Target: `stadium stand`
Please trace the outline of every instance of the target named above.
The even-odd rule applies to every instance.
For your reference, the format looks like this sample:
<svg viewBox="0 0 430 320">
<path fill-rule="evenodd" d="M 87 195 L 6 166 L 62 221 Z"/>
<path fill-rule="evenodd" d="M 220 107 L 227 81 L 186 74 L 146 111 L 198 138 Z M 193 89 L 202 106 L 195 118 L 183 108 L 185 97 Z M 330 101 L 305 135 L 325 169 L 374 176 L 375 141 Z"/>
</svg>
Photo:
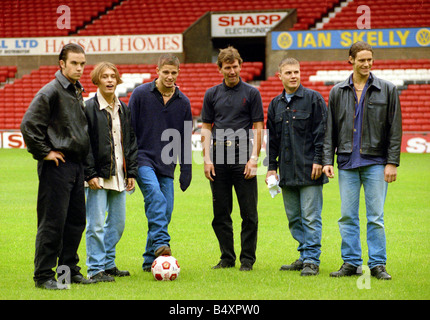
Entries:
<svg viewBox="0 0 430 320">
<path fill-rule="evenodd" d="M 28 0 L 24 1 L 10 0 L 2 0 L 0 8 L 0 37 L 45 37 L 66 36 L 74 33 L 88 23 L 95 19 L 121 1 L 119 0 L 93 0 L 89 1 L 85 0 L 64 1 Z M 57 22 L 62 12 L 57 13 L 57 8 L 61 5 L 67 5 L 70 9 L 71 13 L 70 29 L 61 29 L 57 28 Z"/>
<path fill-rule="evenodd" d="M 398 0 L 374 0 L 370 2 L 367 0 L 355 0 L 353 1 L 348 1 L 346 7 L 339 7 L 339 10 L 335 10 L 335 15 L 332 17 L 323 18 L 323 29 L 356 29 L 357 13 L 357 8 L 362 5 L 368 6 L 371 5 L 371 29 L 386 28 L 405 28 L 430 26 L 430 2 L 419 0 L 408 1 Z"/>
<path fill-rule="evenodd" d="M 322 29 L 345 29 L 356 28 L 357 10 L 358 5 L 366 4 L 365 0 L 329 0 L 316 2 L 312 0 L 247 0 L 234 2 L 226 0 L 209 0 L 204 2 L 193 0 L 173 0 L 167 1 L 145 0 L 95 0 L 55 1 L 37 0 L 29 1 L 3 0 L 0 9 L 0 37 L 27 37 L 79 35 L 139 34 L 182 33 L 207 11 L 264 10 L 296 8 L 298 21 L 291 30 L 309 30 L 322 21 Z M 375 74 L 396 84 L 399 88 L 403 114 L 403 131 L 430 131 L 430 59 L 410 59 L 408 60 L 377 60 L 373 67 Z M 18 129 L 23 115 L 34 96 L 41 87 L 52 79 L 58 66 L 43 66 L 17 79 L 17 66 L 0 66 L 0 129 L 13 130 Z M 374 0 L 372 4 L 372 28 L 380 28 L 421 27 L 430 25 L 430 3 L 426 1 Z M 177 84 L 191 100 L 192 112 L 197 119 L 200 115 L 204 94 L 207 88 L 219 83 L 222 79 L 214 63 L 187 63 L 181 65 L 181 73 Z M 351 66 L 344 61 L 301 61 L 302 84 L 320 92 L 327 102 L 330 89 L 336 82 L 344 80 L 351 71 Z M 118 93 L 123 101 L 128 103 L 133 88 L 142 83 L 153 80 L 156 76 L 155 65 L 121 64 L 117 66 L 125 83 L 118 87 Z M 254 81 L 263 71 L 263 62 L 245 62 L 241 73 L 242 79 L 257 86 L 262 94 L 265 113 L 271 100 L 282 91 L 282 85 L 276 74 L 260 82 Z M 57 28 L 56 23 L 58 18 L 57 7 L 62 4 L 68 5 L 73 13 L 70 30 Z M 95 93 L 96 88 L 91 82 L 89 74 L 94 66 L 87 66 L 81 80 L 86 90 L 86 99 Z M 174 12 L 180 19 L 164 19 L 166 12 Z M 34 16 L 38 19 L 35 25 Z"/>
<path fill-rule="evenodd" d="M 23 37 L 64 36 L 76 34 L 84 36 L 95 35 L 128 34 L 149 34 L 182 33 L 201 16 L 209 11 L 262 10 L 269 10 L 291 8 L 297 8 L 298 21 L 293 29 L 302 30 L 307 29 L 318 21 L 338 4 L 341 0 L 327 0 L 323 1 L 305 0 L 246 0 L 234 3 L 228 0 L 210 0 L 206 1 L 186 0 L 159 1 L 155 0 L 93 0 L 57 1 L 35 0 L 30 1 L 2 0 L 2 6 L 0 6 L 0 37 Z M 62 4 L 69 6 L 71 13 L 71 30 L 57 28 L 57 20 L 59 16 L 56 9 Z M 165 14 L 170 11 L 182 19 L 166 19 Z M 35 16 L 38 24 L 33 24 Z"/>
<path fill-rule="evenodd" d="M 430 131 L 430 59 L 411 59 L 409 60 L 392 60 L 378 61 L 372 71 L 382 78 L 395 82 L 399 89 L 403 115 L 403 131 Z M 41 87 L 52 79 L 54 74 L 58 68 L 57 66 L 42 66 L 12 83 L 7 83 L 0 91 L 0 101 L 6 101 L 0 109 L 0 129 L 18 129 L 23 115 L 34 96 Z M 181 65 L 181 72 L 177 84 L 186 95 L 190 98 L 193 116 L 200 117 L 204 94 L 206 89 L 221 82 L 222 78 L 215 64 L 207 63 L 190 63 Z M 302 61 L 301 66 L 301 79 L 303 85 L 313 89 L 319 91 L 327 102 L 330 89 L 336 83 L 345 79 L 351 72 L 351 67 L 344 61 L 332 61 L 328 62 L 314 61 Z M 132 90 L 141 83 L 151 81 L 156 77 L 155 65 L 117 65 L 124 83 L 118 87 L 118 93 L 122 101 L 128 103 Z M 278 77 L 274 75 L 261 82 L 258 87 L 261 93 L 266 116 L 270 101 L 282 91 L 283 87 Z M 262 62 L 244 62 L 241 75 L 244 81 L 250 82 L 261 73 L 263 66 Z M 93 95 L 97 90 L 96 86 L 91 83 L 90 76 L 93 66 L 87 66 L 81 80 L 86 91 L 84 95 L 87 98 Z"/>
</svg>

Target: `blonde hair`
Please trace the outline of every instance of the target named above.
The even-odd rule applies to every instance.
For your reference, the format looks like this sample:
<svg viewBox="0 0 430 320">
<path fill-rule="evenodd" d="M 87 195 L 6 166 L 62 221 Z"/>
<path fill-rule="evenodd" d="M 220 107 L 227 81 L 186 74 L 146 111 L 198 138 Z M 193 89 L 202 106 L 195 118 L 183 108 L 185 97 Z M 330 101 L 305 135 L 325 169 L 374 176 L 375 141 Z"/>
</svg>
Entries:
<svg viewBox="0 0 430 320">
<path fill-rule="evenodd" d="M 111 69 L 115 72 L 115 76 L 117 81 L 117 85 L 123 83 L 117 68 L 114 64 L 109 62 L 104 61 L 97 64 L 90 74 L 92 82 L 94 85 L 98 85 L 101 77 L 105 69 Z"/>
<path fill-rule="evenodd" d="M 278 67 L 278 71 L 280 72 L 282 71 L 282 67 L 286 65 L 299 65 L 300 67 L 300 63 L 297 59 L 290 57 L 286 57 L 288 58 L 284 58 L 279 64 Z"/>
</svg>

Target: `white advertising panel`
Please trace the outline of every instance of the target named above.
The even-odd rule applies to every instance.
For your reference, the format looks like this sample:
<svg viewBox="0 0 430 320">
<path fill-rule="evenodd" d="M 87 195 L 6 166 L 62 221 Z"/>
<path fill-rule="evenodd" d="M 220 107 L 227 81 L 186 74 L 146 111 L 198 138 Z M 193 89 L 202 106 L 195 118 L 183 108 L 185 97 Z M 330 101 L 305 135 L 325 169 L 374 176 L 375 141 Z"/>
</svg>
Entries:
<svg viewBox="0 0 430 320">
<path fill-rule="evenodd" d="M 183 52 L 183 41 L 182 34 L 161 34 L 157 35 L 123 35 L 101 36 L 51 37 L 41 38 L 0 38 L 0 56 L 17 55 L 58 55 L 64 45 L 68 43 L 76 43 L 82 46 L 87 54 L 124 54 L 147 53 L 176 52 Z"/>
<path fill-rule="evenodd" d="M 237 13 L 211 14 L 211 30 L 212 37 L 260 37 L 264 36 L 289 13 L 287 11 L 283 12 L 267 12 Z"/>
</svg>

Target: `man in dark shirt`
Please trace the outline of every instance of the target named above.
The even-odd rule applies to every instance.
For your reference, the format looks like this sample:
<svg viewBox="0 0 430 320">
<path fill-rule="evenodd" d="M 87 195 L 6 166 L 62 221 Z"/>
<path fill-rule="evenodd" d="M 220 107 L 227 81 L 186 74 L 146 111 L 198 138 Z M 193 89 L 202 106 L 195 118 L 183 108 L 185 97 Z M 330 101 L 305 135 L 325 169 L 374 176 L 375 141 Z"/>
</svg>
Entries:
<svg viewBox="0 0 430 320">
<path fill-rule="evenodd" d="M 243 61 L 235 48 L 229 47 L 220 51 L 217 64 L 220 72 L 224 78 L 223 83 L 209 89 L 205 94 L 202 113 L 202 141 L 204 156 L 204 170 L 206 178 L 210 180 L 213 199 L 213 208 L 214 218 L 211 224 L 218 239 L 221 251 L 221 260 L 213 269 L 234 267 L 236 258 L 233 242 L 233 232 L 231 215 L 233 202 L 232 193 L 232 186 L 235 189 L 242 219 L 240 271 L 251 271 L 256 259 L 255 255 L 257 240 L 258 219 L 257 204 L 257 182 L 256 175 L 258 158 L 261 146 L 261 133 L 264 122 L 264 116 L 261 97 L 259 91 L 241 80 L 240 72 Z M 211 158 L 210 146 L 213 139 L 213 153 Z M 249 143 L 253 136 L 254 144 Z"/>
<path fill-rule="evenodd" d="M 322 172 L 322 154 L 327 112 L 325 102 L 322 96 L 317 92 L 304 87 L 300 84 L 300 64 L 295 58 L 286 58 L 279 64 L 279 77 L 283 84 L 284 88 L 283 92 L 272 100 L 269 106 L 267 121 L 268 138 L 269 142 L 268 147 L 269 164 L 266 182 L 274 175 L 282 188 L 282 193 L 290 231 L 294 239 L 300 243 L 297 249 L 300 253 L 300 258 L 290 265 L 283 265 L 280 270 L 301 270 L 301 276 L 317 275 L 319 271 L 322 228 L 321 214 L 323 201 L 323 184 L 328 182 L 327 178 Z M 279 178 L 276 172 L 279 167 Z"/>
<path fill-rule="evenodd" d="M 171 220 L 174 200 L 174 189 L 173 185 L 174 173 L 178 159 L 180 163 L 180 175 L 179 179 L 181 191 L 185 191 L 191 183 L 191 147 L 192 119 L 190 101 L 179 89 L 174 83 L 179 75 L 179 58 L 170 54 L 164 54 L 160 56 L 156 70 L 158 78 L 149 83 L 142 84 L 134 90 L 130 98 L 129 105 L 131 113 L 131 123 L 136 135 L 138 150 L 138 174 L 137 181 L 143 195 L 145 203 L 145 211 L 148 221 L 148 232 L 145 252 L 143 256 L 144 260 L 142 267 L 144 271 L 150 271 L 152 263 L 157 256 L 164 255 L 171 255 L 170 242 L 170 236 L 168 232 L 168 226 Z"/>
<path fill-rule="evenodd" d="M 29 151 L 38 162 L 39 187 L 37 204 L 38 226 L 36 239 L 35 266 L 34 279 L 36 287 L 48 289 L 61 289 L 66 288 L 55 281 L 55 273 L 52 269 L 57 265 L 57 257 L 59 266 L 65 266 L 70 269 L 71 282 L 87 284 L 95 281 L 85 279 L 80 272 L 80 268 L 77 264 L 79 260 L 77 252 L 86 222 L 83 161 L 89 151 L 89 139 L 83 101 L 81 93 L 83 89 L 79 82 L 86 62 L 84 51 L 78 44 L 67 44 L 62 49 L 59 56 L 60 69 L 55 75 L 55 79 L 43 87 L 35 96 L 23 118 L 21 125 L 21 130 Z"/>
</svg>

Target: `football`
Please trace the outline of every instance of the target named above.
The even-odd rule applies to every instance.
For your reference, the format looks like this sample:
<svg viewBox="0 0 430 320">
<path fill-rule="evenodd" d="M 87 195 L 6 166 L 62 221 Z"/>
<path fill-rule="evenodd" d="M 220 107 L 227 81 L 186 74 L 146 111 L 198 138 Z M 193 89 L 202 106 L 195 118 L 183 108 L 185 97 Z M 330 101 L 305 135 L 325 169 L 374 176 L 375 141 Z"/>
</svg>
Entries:
<svg viewBox="0 0 430 320">
<path fill-rule="evenodd" d="M 155 280 L 162 281 L 173 281 L 179 276 L 180 268 L 178 261 L 172 256 L 163 255 L 156 258 L 153 262 L 151 269 L 153 275 Z"/>
</svg>

